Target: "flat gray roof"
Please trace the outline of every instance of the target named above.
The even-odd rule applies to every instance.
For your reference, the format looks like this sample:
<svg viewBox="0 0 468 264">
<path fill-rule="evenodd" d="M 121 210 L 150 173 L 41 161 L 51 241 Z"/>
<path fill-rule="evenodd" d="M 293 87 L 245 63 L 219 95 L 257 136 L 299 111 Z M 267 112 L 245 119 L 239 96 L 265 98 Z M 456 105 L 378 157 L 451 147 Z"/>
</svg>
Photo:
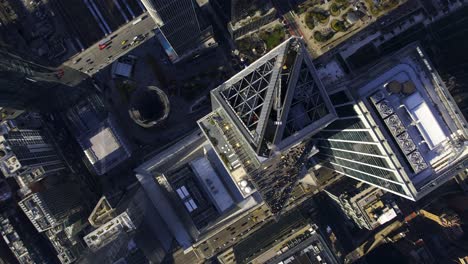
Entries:
<svg viewBox="0 0 468 264">
<path fill-rule="evenodd" d="M 190 163 L 196 175 L 199 177 L 200 181 L 212 200 L 212 201 L 220 213 L 221 213 L 230 208 L 234 204 L 233 200 L 221 181 L 218 175 L 214 169 L 211 165 L 207 158 L 201 157 Z"/>
</svg>

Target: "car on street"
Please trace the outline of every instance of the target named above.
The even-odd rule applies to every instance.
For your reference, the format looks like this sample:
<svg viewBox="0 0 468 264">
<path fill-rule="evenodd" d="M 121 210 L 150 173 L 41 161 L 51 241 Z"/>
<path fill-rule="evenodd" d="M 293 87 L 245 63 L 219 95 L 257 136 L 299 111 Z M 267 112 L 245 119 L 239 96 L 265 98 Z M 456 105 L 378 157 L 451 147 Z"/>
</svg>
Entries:
<svg viewBox="0 0 468 264">
<path fill-rule="evenodd" d="M 99 49 L 102 50 L 109 46 L 112 42 L 112 39 L 110 38 L 104 38 L 106 39 L 101 40 L 98 45 Z"/>
<path fill-rule="evenodd" d="M 141 35 L 138 35 L 133 38 L 133 42 L 131 42 L 135 44 L 138 43 L 145 39 L 145 36 L 140 34 Z"/>
</svg>

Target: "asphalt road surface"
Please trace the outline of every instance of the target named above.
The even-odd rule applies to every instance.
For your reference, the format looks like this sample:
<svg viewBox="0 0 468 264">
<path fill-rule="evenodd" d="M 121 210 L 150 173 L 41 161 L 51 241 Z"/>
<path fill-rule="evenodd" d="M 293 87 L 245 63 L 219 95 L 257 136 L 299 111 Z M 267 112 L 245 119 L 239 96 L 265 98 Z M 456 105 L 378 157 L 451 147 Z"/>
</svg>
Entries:
<svg viewBox="0 0 468 264">
<path fill-rule="evenodd" d="M 101 50 L 99 48 L 100 41 L 94 44 L 85 50 L 77 54 L 64 63 L 64 65 L 75 69 L 85 73 L 91 76 L 117 59 L 153 36 L 155 35 L 153 30 L 156 26 L 154 22 L 148 14 L 144 13 L 106 37 L 111 39 L 107 47 Z M 142 35 L 146 37 L 137 44 L 130 45 L 135 37 L 135 36 Z M 127 43 L 122 44 L 123 40 Z"/>
<path fill-rule="evenodd" d="M 272 0 L 273 4 L 275 7 L 283 17 L 287 26 L 286 26 L 290 34 L 295 36 L 302 37 L 303 35 L 298 28 L 295 21 L 293 17 L 293 4 L 291 4 L 289 0 L 285 1 L 286 0 Z M 297 2 L 297 0 L 296 0 L 292 2 Z"/>
</svg>

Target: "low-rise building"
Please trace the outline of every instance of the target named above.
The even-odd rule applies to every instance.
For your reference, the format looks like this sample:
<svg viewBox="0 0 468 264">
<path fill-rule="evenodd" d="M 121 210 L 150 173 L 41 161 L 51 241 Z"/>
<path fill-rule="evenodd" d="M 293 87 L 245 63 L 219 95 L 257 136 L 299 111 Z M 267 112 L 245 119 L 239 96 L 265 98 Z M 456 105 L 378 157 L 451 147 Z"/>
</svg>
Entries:
<svg viewBox="0 0 468 264">
<path fill-rule="evenodd" d="M 247 34 L 255 31 L 277 19 L 277 12 L 270 0 L 256 0 L 252 1 L 240 0 L 214 0 L 209 2 L 216 11 L 223 22 L 225 23 L 230 34 L 233 39 L 237 39 Z"/>
<path fill-rule="evenodd" d="M 232 254 L 221 254 L 218 258 L 222 264 L 233 263 L 250 263 L 254 264 L 269 263 L 339 263 L 335 255 L 329 247 L 315 224 L 310 224 L 297 210 L 283 216 L 277 222 L 273 221 L 266 225 L 238 244 L 233 247 Z"/>
<path fill-rule="evenodd" d="M 384 191 L 376 187 L 372 186 L 347 178 L 341 178 L 341 179 L 325 189 L 324 191 L 335 203 L 341 210 L 345 216 L 356 224 L 360 228 L 371 230 L 395 218 L 399 212 L 398 207 L 388 194 L 386 196 Z"/>
<path fill-rule="evenodd" d="M 130 55 L 119 58 L 116 62 L 115 61 L 112 65 L 112 74 L 113 78 L 117 78 L 118 77 L 127 79 L 131 79 L 132 78 L 134 66 L 136 62 L 137 58 L 137 57 Z"/>
</svg>

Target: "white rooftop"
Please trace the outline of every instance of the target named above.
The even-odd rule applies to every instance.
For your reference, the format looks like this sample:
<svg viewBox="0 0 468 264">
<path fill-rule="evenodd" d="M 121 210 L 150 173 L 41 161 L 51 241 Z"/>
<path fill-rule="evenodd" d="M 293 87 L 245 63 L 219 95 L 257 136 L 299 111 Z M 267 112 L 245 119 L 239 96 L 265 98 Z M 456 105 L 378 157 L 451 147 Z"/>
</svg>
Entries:
<svg viewBox="0 0 468 264">
<path fill-rule="evenodd" d="M 111 129 L 107 127 L 92 137 L 90 139 L 91 145 L 91 149 L 99 161 L 103 159 L 111 153 L 115 151 L 120 148 L 120 145 L 117 140 Z"/>
<path fill-rule="evenodd" d="M 397 217 L 397 215 L 396 211 L 392 208 L 384 213 L 378 217 L 377 222 L 382 225 L 390 221 L 396 217 Z"/>
<path fill-rule="evenodd" d="M 405 103 L 406 108 L 411 116 L 417 123 L 417 127 L 421 133 L 427 143 L 431 149 L 433 148 L 445 140 L 447 136 L 442 129 L 439 123 L 436 119 L 430 108 L 421 96 L 419 92 L 414 93 L 406 98 Z"/>
<path fill-rule="evenodd" d="M 378 64 L 372 67 L 372 74 L 363 72 L 362 79 L 353 81 L 356 85 L 356 96 L 366 99 L 361 102 L 374 114 L 379 125 L 387 129 L 389 138 L 387 147 L 402 155 L 397 155 L 398 163 L 394 166 L 403 168 L 398 180 L 408 186 L 411 193 L 417 199 L 425 195 L 455 175 L 466 167 L 468 155 L 467 124 L 442 81 L 419 46 L 411 45 Z M 390 83 L 398 85 L 392 87 L 388 86 Z"/>
</svg>

